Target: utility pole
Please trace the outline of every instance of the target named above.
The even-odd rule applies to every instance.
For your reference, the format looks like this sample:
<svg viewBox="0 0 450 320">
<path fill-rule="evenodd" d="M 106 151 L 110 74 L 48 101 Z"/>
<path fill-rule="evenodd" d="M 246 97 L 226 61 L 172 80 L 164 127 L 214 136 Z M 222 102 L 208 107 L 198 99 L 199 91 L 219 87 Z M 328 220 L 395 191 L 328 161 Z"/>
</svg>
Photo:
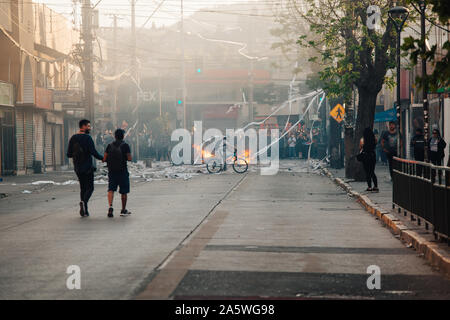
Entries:
<svg viewBox="0 0 450 320">
<path fill-rule="evenodd" d="M 135 78 L 136 82 L 137 81 L 137 77 L 136 58 L 136 29 L 135 12 L 135 8 L 136 0 L 131 0 L 131 33 L 132 51 L 131 53 L 132 73 Z M 136 104 L 137 102 L 137 89 L 136 91 L 136 96 L 135 94 Z"/>
<path fill-rule="evenodd" d="M 159 83 L 159 104 L 160 118 L 162 115 L 162 92 L 161 75 L 161 70 L 159 73 L 158 85 Z"/>
<path fill-rule="evenodd" d="M 182 85 L 183 113 L 183 128 L 187 130 L 187 118 L 186 97 L 187 95 L 186 90 L 186 78 L 185 57 L 185 48 L 184 21 L 184 13 L 183 0 L 181 0 L 181 37 L 182 61 L 182 75 L 181 80 L 182 82 L 181 87 Z"/>
<path fill-rule="evenodd" d="M 254 121 L 254 60 L 253 56 L 254 44 L 254 36 L 253 21 L 250 21 L 249 30 L 249 37 L 248 41 L 249 45 L 249 52 L 252 57 L 250 60 L 249 73 L 249 121 L 250 123 Z M 254 7 L 251 13 L 255 14 L 257 13 Z"/>
<path fill-rule="evenodd" d="M 137 84 L 133 93 L 133 101 L 136 108 L 135 109 L 137 113 L 137 121 L 139 121 L 139 111 L 137 107 L 139 102 L 138 99 L 138 86 L 140 82 L 139 79 L 137 67 L 136 44 L 136 21 L 135 10 L 136 0 L 131 0 L 131 32 L 132 50 L 131 55 L 132 55 L 131 59 L 132 67 L 132 76 L 134 77 Z M 140 157 L 139 146 L 139 123 L 135 126 L 136 142 L 136 149 L 137 161 Z"/>
<path fill-rule="evenodd" d="M 85 116 L 90 120 L 93 127 L 95 126 L 94 99 L 94 86 L 93 63 L 93 46 L 92 25 L 93 11 L 91 5 L 90 0 L 83 0 L 82 15 L 82 38 L 84 43 L 83 52 L 84 75 L 85 97 Z"/>
<path fill-rule="evenodd" d="M 117 75 L 117 21 L 117 17 L 115 14 L 113 17 L 114 21 L 113 38 L 113 51 L 112 55 L 113 67 L 113 75 Z M 117 100 L 118 80 L 114 78 L 113 88 L 114 92 L 113 93 L 113 106 L 111 114 L 112 116 L 113 127 L 115 128 L 117 125 Z"/>
<path fill-rule="evenodd" d="M 422 93 L 423 105 L 424 127 L 424 138 L 425 142 L 424 149 L 424 158 L 425 162 L 429 162 L 428 155 L 428 151 L 429 145 L 428 147 L 429 131 L 429 117 L 428 113 L 429 105 L 427 97 L 428 93 L 428 86 L 426 78 L 427 73 L 427 69 L 425 56 L 426 52 L 426 27 L 425 22 L 426 6 L 425 1 L 421 0 L 419 4 L 421 12 L 421 52 L 422 56 L 421 61 L 422 65 Z"/>
</svg>

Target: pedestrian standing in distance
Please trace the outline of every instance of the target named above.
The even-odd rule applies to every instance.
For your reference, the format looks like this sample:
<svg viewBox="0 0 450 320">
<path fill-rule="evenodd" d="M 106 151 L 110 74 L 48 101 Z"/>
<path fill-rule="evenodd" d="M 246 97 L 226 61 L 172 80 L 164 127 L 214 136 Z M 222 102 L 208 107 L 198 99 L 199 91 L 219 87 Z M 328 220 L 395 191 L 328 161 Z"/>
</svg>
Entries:
<svg viewBox="0 0 450 320">
<path fill-rule="evenodd" d="M 374 129 L 374 133 L 376 141 L 377 141 L 376 152 L 376 161 L 377 163 L 381 161 L 381 154 L 382 152 L 381 147 L 379 143 L 380 141 L 379 135 L 379 131 L 376 129 Z"/>
<path fill-rule="evenodd" d="M 103 135 L 100 129 L 96 137 L 96 147 L 101 151 L 98 153 L 103 153 L 104 149 L 104 146 Z"/>
<path fill-rule="evenodd" d="M 119 186 L 119 192 L 121 195 L 122 208 L 120 216 L 127 216 L 132 213 L 126 209 L 127 201 L 127 196 L 130 191 L 130 186 L 129 173 L 127 167 L 127 161 L 132 161 L 130 146 L 124 141 L 125 132 L 122 128 L 115 131 L 115 141 L 109 144 L 106 149 L 103 159 L 103 161 L 107 163 L 108 171 L 108 177 L 109 181 L 108 186 L 108 201 L 109 203 L 108 218 L 114 218 L 113 209 L 113 204 L 114 192 L 116 192 Z"/>
<path fill-rule="evenodd" d="M 390 121 L 389 124 L 389 130 L 385 132 L 384 133 L 382 137 L 381 143 L 383 150 L 385 153 L 388 161 L 391 180 L 392 180 L 393 170 L 392 164 L 393 162 L 393 157 L 397 157 L 397 150 L 398 136 L 397 131 L 396 124 L 394 121 Z"/>
<path fill-rule="evenodd" d="M 278 142 L 279 146 L 279 153 L 280 159 L 284 159 L 285 157 L 285 137 L 281 137 Z"/>
<path fill-rule="evenodd" d="M 371 128 L 367 128 L 364 130 L 363 137 L 360 143 L 360 152 L 358 160 L 362 162 L 366 176 L 367 183 L 368 187 L 365 191 L 374 192 L 379 192 L 377 178 L 375 173 L 376 161 L 376 155 L 375 151 L 377 143 L 375 136 Z M 374 186 L 372 189 L 372 181 Z"/>
<path fill-rule="evenodd" d="M 296 139 L 294 134 L 292 132 L 288 140 L 289 152 L 289 158 L 294 158 L 295 156 Z"/>
<path fill-rule="evenodd" d="M 434 129 L 432 133 L 432 137 L 429 140 L 429 159 L 432 164 L 439 166 L 441 166 L 445 155 L 444 151 L 446 147 L 446 142 L 442 138 L 439 131 L 440 130 Z"/>
<path fill-rule="evenodd" d="M 413 155 L 414 160 L 423 162 L 424 160 L 424 153 L 425 141 L 423 133 L 423 131 L 421 128 L 417 128 L 413 137 L 410 144 Z"/>
<path fill-rule="evenodd" d="M 93 139 L 89 134 L 91 130 L 91 125 L 89 120 L 84 119 L 79 122 L 79 132 L 71 137 L 68 146 L 67 157 L 73 159 L 74 169 L 79 181 L 80 187 L 80 215 L 83 217 L 89 217 L 88 206 L 88 202 L 94 190 L 94 175 L 95 169 L 92 156 L 99 160 L 104 158 L 96 151 Z"/>
</svg>

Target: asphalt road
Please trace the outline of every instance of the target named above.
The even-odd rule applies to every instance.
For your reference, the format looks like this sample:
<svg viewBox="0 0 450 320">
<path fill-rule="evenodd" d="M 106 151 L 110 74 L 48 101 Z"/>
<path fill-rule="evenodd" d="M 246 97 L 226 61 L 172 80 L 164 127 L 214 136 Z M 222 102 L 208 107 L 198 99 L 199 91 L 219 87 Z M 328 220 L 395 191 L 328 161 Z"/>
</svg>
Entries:
<svg viewBox="0 0 450 320">
<path fill-rule="evenodd" d="M 188 299 L 253 297 L 258 298 L 388 298 L 450 298 L 450 282 L 432 269 L 413 249 L 407 248 L 376 220 L 326 178 L 317 174 L 285 171 L 275 176 L 262 176 L 254 172 L 244 175 L 232 173 L 217 175 L 201 175 L 189 180 L 171 180 L 134 184 L 130 198 L 131 217 L 107 219 L 106 212 L 105 186 L 98 186 L 90 205 L 91 218 L 80 218 L 77 212 L 78 196 L 76 186 L 59 186 L 28 195 L 17 195 L 0 200 L 0 299 Z M 67 290 L 67 268 L 75 264 L 81 269 L 81 290 Z M 371 265 L 379 266 L 381 273 L 381 290 L 367 289 L 367 268 Z"/>
</svg>

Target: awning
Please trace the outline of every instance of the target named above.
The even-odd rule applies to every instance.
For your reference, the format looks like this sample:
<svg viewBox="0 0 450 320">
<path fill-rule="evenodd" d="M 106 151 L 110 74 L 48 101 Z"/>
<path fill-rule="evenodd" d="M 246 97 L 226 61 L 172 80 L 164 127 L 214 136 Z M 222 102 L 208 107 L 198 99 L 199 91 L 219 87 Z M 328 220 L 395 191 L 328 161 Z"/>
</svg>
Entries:
<svg viewBox="0 0 450 320">
<path fill-rule="evenodd" d="M 395 121 L 396 119 L 396 112 L 395 108 L 393 108 L 380 112 L 376 113 L 375 116 L 374 122 L 382 122 Z"/>
<path fill-rule="evenodd" d="M 437 93 L 445 93 L 450 92 L 450 87 L 441 87 L 443 88 L 439 88 L 436 92 Z"/>
</svg>

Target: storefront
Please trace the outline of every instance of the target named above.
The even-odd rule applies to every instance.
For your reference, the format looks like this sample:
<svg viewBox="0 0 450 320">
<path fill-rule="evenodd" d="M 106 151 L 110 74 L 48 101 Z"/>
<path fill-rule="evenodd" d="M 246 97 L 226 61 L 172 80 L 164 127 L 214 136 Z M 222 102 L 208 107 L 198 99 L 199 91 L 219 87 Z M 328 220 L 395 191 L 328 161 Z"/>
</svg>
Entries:
<svg viewBox="0 0 450 320">
<path fill-rule="evenodd" d="M 54 103 L 53 94 L 53 90 L 36 87 L 36 111 L 34 116 L 35 120 L 35 138 L 36 140 L 34 144 L 35 156 L 35 160 L 41 164 L 44 170 L 49 171 L 58 169 L 63 163 L 63 126 L 64 122 L 63 117 L 62 108 L 60 103 Z"/>
<path fill-rule="evenodd" d="M 21 105 L 16 107 L 15 117 L 16 131 L 16 148 L 17 152 L 16 154 L 17 174 L 22 174 L 31 173 L 33 170 L 34 157 L 33 146 L 34 137 L 33 122 L 33 113 L 34 105 Z"/>
<path fill-rule="evenodd" d="M 59 168 L 63 163 L 63 118 L 61 114 L 54 112 L 47 112 L 45 115 L 44 145 L 44 154 L 45 164 L 46 170 L 50 171 Z"/>
<path fill-rule="evenodd" d="M 14 87 L 12 84 L 4 82 L 0 82 L 0 175 L 11 175 L 15 173 L 16 169 L 16 158 L 15 160 L 16 152 L 15 125 L 14 106 Z"/>
<path fill-rule="evenodd" d="M 54 90 L 54 106 L 55 112 L 58 111 L 58 116 L 56 119 L 57 127 L 61 121 L 63 122 L 62 126 L 54 128 L 57 133 L 55 136 L 56 144 L 61 146 L 61 160 L 62 165 L 67 165 L 70 167 L 71 163 L 65 155 L 67 150 L 68 142 L 71 136 L 77 132 L 78 132 L 78 123 L 85 115 L 85 111 L 82 105 L 82 92 L 79 90 Z M 61 134 L 59 134 L 59 130 L 61 130 Z M 56 155 L 60 154 L 58 151 Z M 58 159 L 58 156 L 54 157 Z"/>
</svg>

